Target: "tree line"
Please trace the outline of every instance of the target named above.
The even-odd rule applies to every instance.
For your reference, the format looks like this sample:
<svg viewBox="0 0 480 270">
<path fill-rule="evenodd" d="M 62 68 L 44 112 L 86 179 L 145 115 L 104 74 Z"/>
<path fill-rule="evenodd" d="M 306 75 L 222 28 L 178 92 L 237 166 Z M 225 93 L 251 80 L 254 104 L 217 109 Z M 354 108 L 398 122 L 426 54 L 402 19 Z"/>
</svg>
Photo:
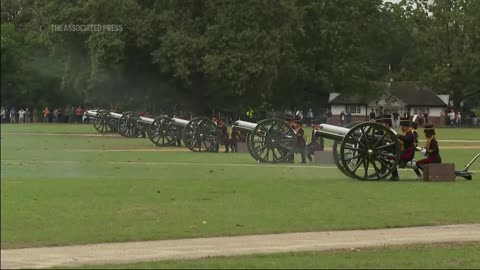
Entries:
<svg viewBox="0 0 480 270">
<path fill-rule="evenodd" d="M 242 112 L 250 108 L 265 110 L 290 107 L 326 107 L 329 92 L 335 92 L 374 95 L 376 90 L 371 82 L 386 81 L 414 81 L 430 86 L 439 94 L 450 94 L 457 108 L 462 102 L 466 108 L 479 107 L 480 100 L 480 0 L 402 0 L 398 4 L 379 0 L 184 0 L 48 0 L 1 0 L 1 95 L 2 103 L 32 106 L 39 104 L 54 106 L 65 104 L 134 109 L 146 107 L 156 111 L 160 108 L 178 109 L 203 114 L 212 111 Z"/>
</svg>

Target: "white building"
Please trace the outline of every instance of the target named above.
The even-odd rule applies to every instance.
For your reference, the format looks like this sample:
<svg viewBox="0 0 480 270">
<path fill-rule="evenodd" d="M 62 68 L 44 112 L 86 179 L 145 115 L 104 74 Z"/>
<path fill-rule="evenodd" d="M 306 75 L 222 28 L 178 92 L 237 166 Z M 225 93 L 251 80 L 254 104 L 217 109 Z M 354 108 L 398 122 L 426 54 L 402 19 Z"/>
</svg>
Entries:
<svg viewBox="0 0 480 270">
<path fill-rule="evenodd" d="M 368 121 L 369 115 L 372 110 L 376 112 L 376 116 L 387 114 L 391 115 L 396 112 L 401 116 L 412 116 L 421 112 L 428 116 L 428 122 L 435 125 L 439 123 L 442 112 L 448 105 L 449 95 L 436 95 L 430 88 L 422 86 L 412 82 L 395 82 L 393 83 L 375 83 L 380 89 L 380 95 L 372 97 L 356 94 L 348 95 L 337 93 L 331 93 L 329 99 L 329 103 L 332 115 L 332 124 L 341 125 L 340 116 L 343 111 L 346 116 L 350 111 L 351 117 L 350 121 Z"/>
</svg>

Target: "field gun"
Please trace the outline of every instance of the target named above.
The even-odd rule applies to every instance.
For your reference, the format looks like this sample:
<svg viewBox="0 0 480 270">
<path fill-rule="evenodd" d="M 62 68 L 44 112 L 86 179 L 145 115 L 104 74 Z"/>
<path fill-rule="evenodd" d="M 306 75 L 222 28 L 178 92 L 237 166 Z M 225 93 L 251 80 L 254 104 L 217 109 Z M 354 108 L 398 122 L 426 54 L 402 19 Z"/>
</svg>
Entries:
<svg viewBox="0 0 480 270">
<path fill-rule="evenodd" d="M 249 153 L 257 162 L 274 163 L 286 162 L 289 156 L 293 155 L 296 140 L 295 131 L 284 120 L 271 118 L 254 123 L 240 120 L 235 121 L 232 126 L 232 130 L 238 130 L 247 132 L 248 134 L 246 142 Z"/>
</svg>

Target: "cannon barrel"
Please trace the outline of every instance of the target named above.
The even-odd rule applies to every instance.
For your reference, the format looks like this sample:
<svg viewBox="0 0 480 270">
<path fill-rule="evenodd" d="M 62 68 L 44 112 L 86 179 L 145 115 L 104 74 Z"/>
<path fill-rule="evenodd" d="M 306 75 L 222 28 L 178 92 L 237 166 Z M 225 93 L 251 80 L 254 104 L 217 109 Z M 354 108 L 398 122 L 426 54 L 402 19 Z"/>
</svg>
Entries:
<svg viewBox="0 0 480 270">
<path fill-rule="evenodd" d="M 323 132 L 339 135 L 343 137 L 351 130 L 348 128 L 346 128 L 333 125 L 325 124 L 320 124 L 319 127 L 320 131 L 325 131 Z"/>
<path fill-rule="evenodd" d="M 140 122 L 144 124 L 152 124 L 154 120 L 154 119 L 146 117 L 140 116 L 138 120 Z"/>
<path fill-rule="evenodd" d="M 240 129 L 251 131 L 253 131 L 257 125 L 256 123 L 247 122 L 247 121 L 238 120 L 233 123 L 233 124 Z"/>
<path fill-rule="evenodd" d="M 341 141 L 350 130 L 350 129 L 333 125 L 325 124 L 320 124 L 319 126 L 319 130 L 315 130 L 315 135 L 320 136 L 324 138 L 331 139 L 337 141 Z"/>
<path fill-rule="evenodd" d="M 98 110 L 87 110 L 86 115 L 90 117 L 94 117 L 98 114 Z"/>
<path fill-rule="evenodd" d="M 99 110 L 88 110 L 86 113 L 87 116 L 94 117 L 99 113 Z M 114 118 L 116 119 L 120 119 L 122 116 L 123 115 L 118 113 L 112 112 L 108 112 L 108 114 L 109 116 Z"/>
<path fill-rule="evenodd" d="M 110 116 L 116 119 L 120 119 L 122 116 L 123 115 L 118 113 L 112 112 L 110 112 L 109 115 Z"/>
<path fill-rule="evenodd" d="M 252 132 L 252 129 L 249 128 L 236 125 L 232 125 L 232 130 L 238 130 L 244 132 Z"/>
<path fill-rule="evenodd" d="M 341 127 L 333 125 L 325 124 L 320 124 L 319 126 L 319 130 L 315 130 L 315 135 L 330 139 L 337 141 L 341 141 L 350 130 L 349 128 Z M 360 136 L 363 134 L 359 131 L 355 131 L 353 134 L 356 136 Z M 396 135 L 398 135 L 398 133 L 393 129 L 389 129 Z M 381 136 L 382 135 L 375 135 L 375 137 Z"/>
<path fill-rule="evenodd" d="M 183 127 L 187 126 L 187 125 L 190 121 L 178 118 L 172 118 L 172 123 L 178 126 L 182 126 Z"/>
<path fill-rule="evenodd" d="M 248 121 L 236 120 L 232 125 L 232 130 L 238 130 L 246 132 L 252 132 L 255 128 L 257 125 L 256 123 L 246 122 Z"/>
</svg>

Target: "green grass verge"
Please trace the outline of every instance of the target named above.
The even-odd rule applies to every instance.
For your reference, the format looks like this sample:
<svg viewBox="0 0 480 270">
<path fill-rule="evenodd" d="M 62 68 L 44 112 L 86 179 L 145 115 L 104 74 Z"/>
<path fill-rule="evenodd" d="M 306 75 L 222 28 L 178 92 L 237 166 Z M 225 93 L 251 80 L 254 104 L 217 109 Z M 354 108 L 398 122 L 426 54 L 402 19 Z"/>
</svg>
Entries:
<svg viewBox="0 0 480 270">
<path fill-rule="evenodd" d="M 155 149 L 148 139 L 132 139 L 104 137 L 21 135 L 2 133 L 1 140 L 2 169 L 1 174 L 1 240 L 2 248 L 10 248 L 140 240 L 184 238 L 195 237 L 347 229 L 359 229 L 480 222 L 480 208 L 476 207 L 480 193 L 480 181 L 474 177 L 474 181 L 468 182 L 461 179 L 454 183 L 426 183 L 414 180 L 414 174 L 407 170 L 399 171 L 402 181 L 394 183 L 388 181 L 362 182 L 346 178 L 334 166 L 296 165 L 281 164 L 275 165 L 258 164 L 247 154 L 172 152 L 151 151 L 135 152 L 109 152 L 101 150 L 118 149 Z M 444 162 L 455 162 L 458 169 L 468 162 L 479 149 L 444 149 L 442 153 Z M 480 171 L 480 161 L 470 169 Z"/>
<path fill-rule="evenodd" d="M 116 264 L 74 267 L 82 269 L 199 269 L 476 269 L 480 264 L 480 243 L 451 244 L 421 245 L 379 248 L 355 249 L 355 251 L 343 250 L 316 252 L 299 252 L 226 257 L 214 257 L 202 259 L 187 260 L 146 262 L 127 264 Z"/>
<path fill-rule="evenodd" d="M 65 123 L 57 124 L 52 124 L 37 123 L 33 124 L 1 124 L 1 132 L 13 132 L 17 133 L 18 132 L 23 133 L 21 132 L 43 133 L 99 133 L 95 129 L 92 124 L 69 124 Z"/>
</svg>

